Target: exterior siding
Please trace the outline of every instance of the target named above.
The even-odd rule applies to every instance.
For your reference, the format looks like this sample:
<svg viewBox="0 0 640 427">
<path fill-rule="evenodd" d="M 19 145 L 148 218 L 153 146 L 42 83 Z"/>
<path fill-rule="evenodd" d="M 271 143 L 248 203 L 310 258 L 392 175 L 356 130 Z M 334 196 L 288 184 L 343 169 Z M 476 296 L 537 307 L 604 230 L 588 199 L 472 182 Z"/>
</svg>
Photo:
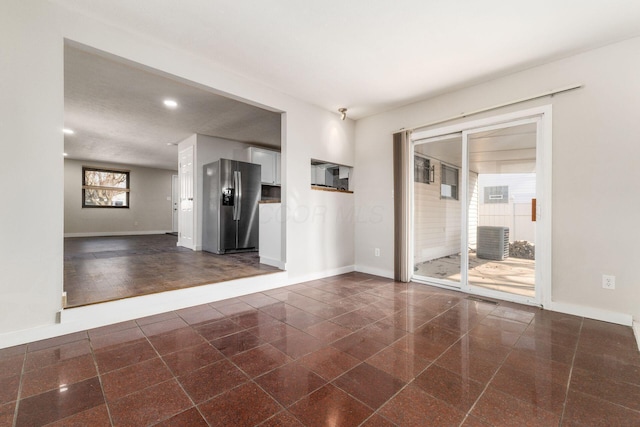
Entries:
<svg viewBox="0 0 640 427">
<path fill-rule="evenodd" d="M 461 200 L 441 199 L 440 194 L 441 170 L 441 163 L 431 158 L 431 165 L 435 167 L 435 180 L 432 184 L 414 183 L 414 262 L 418 263 L 450 255 L 458 254 L 460 250 L 461 232 Z M 468 192 L 470 200 L 469 233 L 470 243 L 475 244 L 476 229 L 478 222 L 478 203 L 477 174 L 472 173 Z"/>
</svg>

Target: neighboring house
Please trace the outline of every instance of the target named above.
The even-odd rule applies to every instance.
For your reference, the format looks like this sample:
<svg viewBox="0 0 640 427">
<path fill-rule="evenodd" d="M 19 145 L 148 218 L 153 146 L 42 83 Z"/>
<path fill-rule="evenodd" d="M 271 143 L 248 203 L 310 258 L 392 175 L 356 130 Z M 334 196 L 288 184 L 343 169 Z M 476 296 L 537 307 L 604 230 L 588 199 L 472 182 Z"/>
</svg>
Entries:
<svg viewBox="0 0 640 427">
<path fill-rule="evenodd" d="M 640 146 L 636 141 L 640 131 L 640 78 L 640 38 L 633 38 L 362 119 L 341 121 L 338 115 L 232 73 L 208 60 L 135 33 L 69 12 L 51 1 L 10 1 L 10 12 L 0 14 L 2 63 L 0 81 L 3 102 L 0 111 L 2 198 L 8 202 L 1 215 L 4 226 L 0 258 L 0 346 L 94 326 L 88 323 L 80 325 L 58 324 L 61 306 L 64 191 L 63 142 L 63 40 L 84 44 L 201 85 L 286 113 L 283 123 L 283 205 L 287 215 L 282 234 L 287 270 L 279 284 L 295 283 L 355 270 L 392 278 L 394 269 L 392 132 L 516 99 L 578 82 L 585 86 L 580 90 L 496 110 L 495 114 L 550 104 L 553 108 L 552 289 L 554 309 L 623 324 L 640 321 L 640 276 L 633 260 L 640 258 L 637 221 L 640 202 L 634 183 L 640 182 Z M 320 159 L 353 166 L 353 195 L 309 190 L 309 159 Z M 615 292 L 601 289 L 602 273 L 617 275 Z M 168 307 L 144 303 L 126 313 L 148 313 Z M 259 290 L 258 281 L 245 283 L 245 290 Z M 112 313 L 95 322 L 119 321 Z M 442 238 L 455 245 L 455 234 Z M 357 215 L 343 215 L 350 210 Z"/>
</svg>

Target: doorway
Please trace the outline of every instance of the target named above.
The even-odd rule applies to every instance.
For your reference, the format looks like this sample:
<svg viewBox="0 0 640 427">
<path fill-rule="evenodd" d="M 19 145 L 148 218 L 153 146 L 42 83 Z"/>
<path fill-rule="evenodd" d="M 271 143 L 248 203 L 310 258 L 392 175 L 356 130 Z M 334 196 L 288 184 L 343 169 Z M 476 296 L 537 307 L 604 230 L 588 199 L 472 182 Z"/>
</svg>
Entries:
<svg viewBox="0 0 640 427">
<path fill-rule="evenodd" d="M 279 150 L 283 147 L 283 111 L 230 97 L 213 89 L 69 40 L 64 41 L 64 127 L 74 131 L 64 136 L 65 168 L 64 291 L 73 306 L 98 303 L 131 296 L 163 292 L 167 290 L 237 279 L 266 271 L 259 265 L 259 256 L 231 257 L 221 260 L 200 253 L 188 254 L 176 247 L 177 239 L 184 246 L 197 250 L 201 217 L 197 207 L 203 191 L 199 187 L 201 169 L 196 161 L 206 158 L 232 158 L 245 161 L 247 148 L 254 145 Z M 113 170 L 130 171 L 130 204 L 118 209 L 107 206 L 88 209 L 82 203 L 82 183 L 81 167 L 106 165 Z M 193 147 L 188 155 L 182 156 L 177 144 L 195 135 L 208 139 L 197 154 Z M 197 264 L 198 270 L 174 267 L 181 261 L 185 267 Z M 183 182 L 186 175 L 191 177 L 189 183 Z M 181 161 L 180 173 L 175 169 Z"/>
<path fill-rule="evenodd" d="M 412 207 L 412 280 L 452 288 L 475 294 L 542 306 L 549 294 L 550 282 L 550 171 L 544 168 L 549 162 L 539 161 L 550 156 L 550 108 L 543 108 L 469 123 L 435 130 L 414 133 L 412 137 L 413 152 Z"/>
</svg>

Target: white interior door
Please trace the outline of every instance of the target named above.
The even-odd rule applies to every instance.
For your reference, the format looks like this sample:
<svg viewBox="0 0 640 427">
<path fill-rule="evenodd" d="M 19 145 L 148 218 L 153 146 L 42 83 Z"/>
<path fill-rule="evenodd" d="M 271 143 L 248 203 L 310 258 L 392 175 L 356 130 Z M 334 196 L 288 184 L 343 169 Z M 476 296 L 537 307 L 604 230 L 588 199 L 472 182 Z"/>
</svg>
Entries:
<svg viewBox="0 0 640 427">
<path fill-rule="evenodd" d="M 173 175 L 172 178 L 172 232 L 179 232 L 179 205 L 180 201 L 179 180 L 179 175 Z"/>
<path fill-rule="evenodd" d="M 179 153 L 179 171 L 180 191 L 179 198 L 180 202 L 179 207 L 179 222 L 178 220 L 179 234 L 178 245 L 186 247 L 195 250 L 193 233 L 194 229 L 194 150 L 192 146 L 186 148 Z"/>
</svg>

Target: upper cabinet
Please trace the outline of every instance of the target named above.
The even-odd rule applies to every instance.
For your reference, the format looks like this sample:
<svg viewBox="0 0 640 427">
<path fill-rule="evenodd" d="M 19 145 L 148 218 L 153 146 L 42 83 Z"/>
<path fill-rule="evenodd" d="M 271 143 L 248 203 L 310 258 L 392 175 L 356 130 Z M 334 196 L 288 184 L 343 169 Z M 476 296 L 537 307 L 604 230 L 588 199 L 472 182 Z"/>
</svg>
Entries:
<svg viewBox="0 0 640 427">
<path fill-rule="evenodd" d="M 281 153 L 279 152 L 256 147 L 249 147 L 248 149 L 250 162 L 261 165 L 261 178 L 262 184 L 273 185 L 281 185 L 280 169 L 281 161 Z"/>
<path fill-rule="evenodd" d="M 311 159 L 311 183 L 312 189 L 325 189 L 349 192 L 351 187 L 350 180 L 352 173 L 352 167 L 318 160 Z"/>
</svg>

